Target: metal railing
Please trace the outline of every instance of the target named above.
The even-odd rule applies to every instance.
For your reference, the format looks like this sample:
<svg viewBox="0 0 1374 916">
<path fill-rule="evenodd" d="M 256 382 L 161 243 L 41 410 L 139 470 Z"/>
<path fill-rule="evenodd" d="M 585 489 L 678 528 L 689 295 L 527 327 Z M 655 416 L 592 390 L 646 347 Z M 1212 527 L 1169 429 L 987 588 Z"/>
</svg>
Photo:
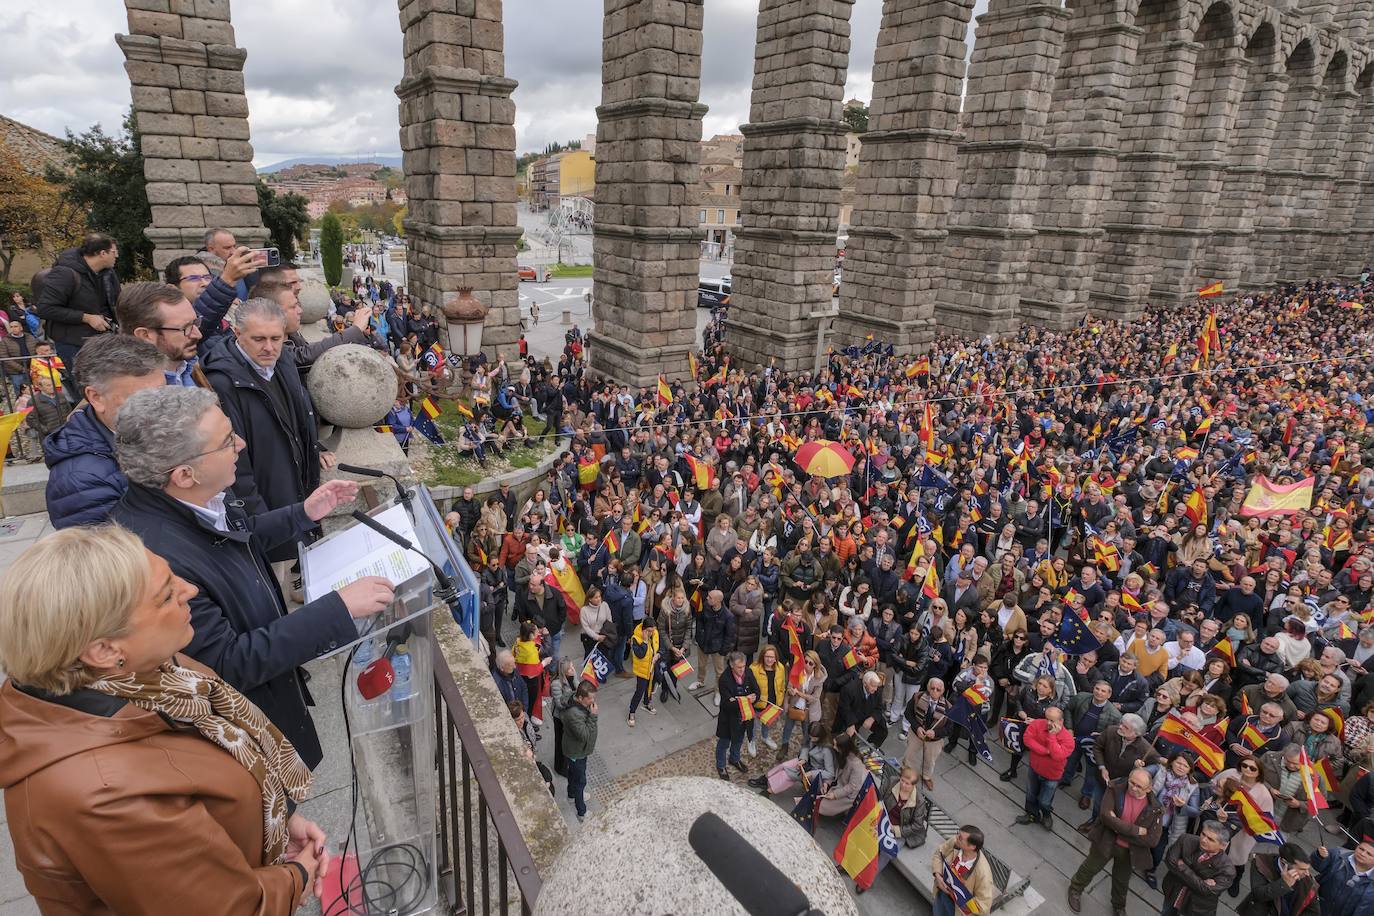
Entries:
<svg viewBox="0 0 1374 916">
<path fill-rule="evenodd" d="M 543 884 L 539 872 L 468 709 L 438 642 L 434 644 L 436 751 L 440 792 L 438 801 L 439 849 L 439 884 L 451 914 L 509 914 L 516 905 L 520 914 L 530 914 Z"/>
</svg>

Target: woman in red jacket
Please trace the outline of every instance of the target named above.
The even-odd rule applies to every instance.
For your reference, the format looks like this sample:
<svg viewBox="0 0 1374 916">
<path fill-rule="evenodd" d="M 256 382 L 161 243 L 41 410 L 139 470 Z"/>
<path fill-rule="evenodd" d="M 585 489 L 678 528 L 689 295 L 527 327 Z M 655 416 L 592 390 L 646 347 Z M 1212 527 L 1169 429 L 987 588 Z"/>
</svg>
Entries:
<svg viewBox="0 0 1374 916">
<path fill-rule="evenodd" d="M 1023 742 L 1029 756 L 1024 815 L 1015 819 L 1017 824 L 1039 823 L 1049 831 L 1053 825 L 1053 799 L 1067 762 L 1074 749 L 1074 738 L 1072 732 L 1064 727 L 1063 712 L 1057 707 L 1048 707 L 1045 712 L 1045 718 L 1032 720 L 1025 729 Z"/>
</svg>

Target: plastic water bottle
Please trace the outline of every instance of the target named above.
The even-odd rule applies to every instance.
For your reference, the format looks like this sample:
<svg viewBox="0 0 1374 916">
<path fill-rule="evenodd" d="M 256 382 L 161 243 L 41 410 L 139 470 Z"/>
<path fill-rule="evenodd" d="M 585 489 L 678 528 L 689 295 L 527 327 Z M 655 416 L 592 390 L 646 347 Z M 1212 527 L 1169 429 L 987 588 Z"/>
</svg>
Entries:
<svg viewBox="0 0 1374 916">
<path fill-rule="evenodd" d="M 371 663 L 375 656 L 375 649 L 374 640 L 371 636 L 358 643 L 355 649 L 352 658 L 352 663 L 355 669 L 359 671 L 363 670 Z"/>
<path fill-rule="evenodd" d="M 396 647 L 391 660 L 394 674 L 394 678 L 390 693 L 393 704 L 398 706 L 397 715 L 404 715 L 404 704 L 410 697 L 412 693 L 412 662 L 406 646 L 403 644 Z"/>
</svg>

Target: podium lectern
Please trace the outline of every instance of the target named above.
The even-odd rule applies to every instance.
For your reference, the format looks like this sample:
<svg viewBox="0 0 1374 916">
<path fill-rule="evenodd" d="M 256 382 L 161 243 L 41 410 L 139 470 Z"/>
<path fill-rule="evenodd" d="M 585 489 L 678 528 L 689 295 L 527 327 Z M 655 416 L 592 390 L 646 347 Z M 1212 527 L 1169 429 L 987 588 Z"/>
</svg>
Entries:
<svg viewBox="0 0 1374 916">
<path fill-rule="evenodd" d="M 447 607 L 466 634 L 476 634 L 478 582 L 449 537 L 428 489 L 420 485 L 408 501 L 391 503 L 368 514 L 412 541 L 423 556 L 411 554 L 357 522 L 301 550 L 301 570 L 307 601 L 365 575 L 384 575 L 397 586 L 394 603 L 370 618 L 358 621 L 359 638 L 328 655 L 346 655 L 342 701 L 353 780 L 353 801 L 347 851 L 351 858 L 336 862 L 338 900 L 325 909 L 336 914 L 412 916 L 433 911 L 437 902 L 435 723 L 431 613 Z M 395 673 L 390 688 L 369 699 L 360 691 L 358 679 L 363 670 L 385 657 Z M 436 563 L 452 580 L 453 594 L 444 594 L 428 561 Z"/>
</svg>

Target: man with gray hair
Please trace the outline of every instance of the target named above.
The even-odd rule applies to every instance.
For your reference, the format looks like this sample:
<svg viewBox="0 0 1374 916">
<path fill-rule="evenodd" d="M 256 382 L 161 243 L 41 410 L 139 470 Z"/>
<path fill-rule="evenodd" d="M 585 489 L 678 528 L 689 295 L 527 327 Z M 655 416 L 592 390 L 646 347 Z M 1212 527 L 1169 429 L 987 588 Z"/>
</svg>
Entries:
<svg viewBox="0 0 1374 916">
<path fill-rule="evenodd" d="M 1086 772 L 1085 787 L 1091 782 L 1092 818 L 1077 829 L 1086 834 L 1098 818 L 1106 785 L 1128 775 L 1132 770 L 1162 760 L 1145 735 L 1146 727 L 1142 718 L 1134 713 L 1124 713 L 1117 725 L 1101 729 L 1093 742 L 1096 767 L 1089 767 Z"/>
<path fill-rule="evenodd" d="M 128 397 L 139 390 L 164 385 L 164 358 L 154 345 L 130 336 L 109 334 L 93 337 L 78 353 L 73 370 L 77 386 L 86 403 L 71 412 L 65 424 L 46 438 L 43 448 L 49 474 L 44 495 L 50 522 L 56 528 L 103 523 L 128 486 L 116 462 L 114 444 L 115 416 Z"/>
<path fill-rule="evenodd" d="M 350 343 L 370 346 L 372 342 L 372 330 L 369 322 L 370 310 L 361 305 L 355 310 L 352 325 L 342 331 L 333 333 L 314 343 L 308 343 L 301 334 L 302 316 L 299 294 L 303 285 L 294 264 L 284 263 L 276 267 L 270 267 L 259 271 L 251 291 L 251 297 L 271 299 L 281 306 L 286 316 L 286 332 L 285 351 L 303 373 L 326 351 L 341 344 Z"/>
<path fill-rule="evenodd" d="M 1203 821 L 1197 835 L 1184 834 L 1165 851 L 1164 862 L 1167 870 L 1163 882 L 1164 909 L 1162 915 L 1214 913 L 1221 893 L 1230 887 L 1235 878 L 1236 867 L 1226 853 L 1230 838 L 1228 829 L 1217 821 Z"/>
<path fill-rule="evenodd" d="M 273 300 L 254 298 L 240 304 L 233 317 L 233 339 L 211 349 L 203 358 L 203 368 L 235 432 L 246 442 L 246 449 L 239 453 L 234 491 L 251 515 L 300 503 L 319 485 L 321 467 L 332 466 L 333 458 L 319 444 L 314 407 L 293 360 L 282 358 L 288 319 L 280 306 Z M 269 553 L 275 563 L 295 558 L 294 543 L 284 543 Z"/>
<path fill-rule="evenodd" d="M 716 733 L 717 741 L 715 753 L 717 771 L 721 780 L 728 780 L 727 761 L 742 773 L 747 772 L 747 767 L 742 761 L 740 756 L 745 733 L 745 725 L 742 714 L 747 705 L 752 715 L 753 703 L 758 699 L 761 689 L 742 652 L 732 651 L 727 655 L 727 667 L 718 680 L 718 695 L 720 699 L 720 710 L 717 719 Z"/>
<path fill-rule="evenodd" d="M 845 733 L 855 737 L 861 729 L 869 730 L 869 741 L 880 748 L 888 735 L 888 724 L 883 713 L 882 689 L 883 676 L 875 671 L 867 671 L 859 679 L 852 681 L 842 689 L 832 728 L 832 734 L 837 735 Z"/>
<path fill-rule="evenodd" d="M 306 707 L 309 699 L 298 667 L 357 638 L 355 619 L 371 616 L 391 604 L 395 592 L 388 579 L 364 577 L 289 614 L 276 579 L 270 574 L 265 552 L 284 543 L 294 543 L 335 507 L 356 497 L 357 484 L 338 480 L 325 483 L 301 502 L 259 514 L 248 514 L 230 491 L 243 441 L 234 431 L 212 392 L 198 388 L 163 386 L 135 393 L 120 410 L 115 445 L 119 465 L 129 480 L 129 488 L 110 517 L 139 535 L 150 550 L 167 560 L 174 574 L 197 587 L 190 604 L 191 641 L 182 651 L 206 665 L 260 707 L 296 748 L 309 767 L 318 765 L 323 752 Z"/>
</svg>

